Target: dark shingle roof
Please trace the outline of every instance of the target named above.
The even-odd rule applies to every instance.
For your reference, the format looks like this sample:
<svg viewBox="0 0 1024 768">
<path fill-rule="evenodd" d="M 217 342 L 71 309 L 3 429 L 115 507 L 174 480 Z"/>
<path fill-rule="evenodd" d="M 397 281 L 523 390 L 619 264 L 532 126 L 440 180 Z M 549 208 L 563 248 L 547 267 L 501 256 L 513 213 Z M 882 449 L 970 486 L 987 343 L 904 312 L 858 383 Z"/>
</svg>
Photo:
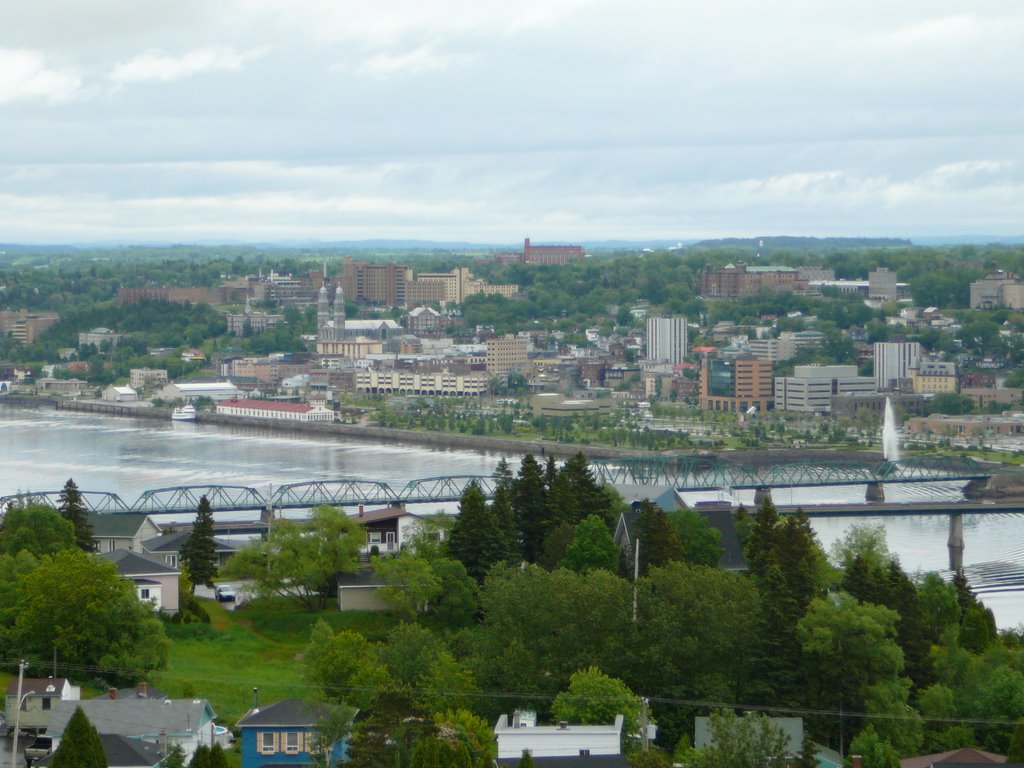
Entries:
<svg viewBox="0 0 1024 768">
<path fill-rule="evenodd" d="M 191 535 L 191 531 L 180 531 L 169 533 L 143 541 L 142 545 L 146 551 L 151 553 L 160 552 L 176 553 L 181 551 L 182 547 Z M 240 547 L 234 543 L 221 538 L 213 537 L 216 552 L 236 552 Z"/>
<path fill-rule="evenodd" d="M 125 576 L 133 576 L 171 574 L 178 574 L 179 570 L 162 562 L 146 556 L 126 550 L 116 550 L 112 552 L 102 553 L 98 556 L 115 564 L 120 575 Z"/>
<path fill-rule="evenodd" d="M 66 678 L 61 677 L 59 678 L 24 678 L 22 681 L 22 693 L 23 695 L 31 691 L 38 696 L 60 696 L 62 690 L 66 682 Z M 6 695 L 9 696 L 17 696 L 18 684 L 17 677 L 9 682 Z M 48 686 L 53 686 L 53 691 L 47 692 Z"/>
<path fill-rule="evenodd" d="M 286 699 L 267 706 L 251 710 L 238 721 L 238 727 L 293 726 L 312 726 L 319 720 L 320 710 L 301 699 Z"/>
<path fill-rule="evenodd" d="M 156 745 L 114 734 L 100 734 L 100 738 L 109 768 L 135 768 L 139 766 L 158 766 L 162 759 L 160 751 Z M 53 758 L 53 754 L 34 763 L 38 766 L 49 766 Z"/>
</svg>

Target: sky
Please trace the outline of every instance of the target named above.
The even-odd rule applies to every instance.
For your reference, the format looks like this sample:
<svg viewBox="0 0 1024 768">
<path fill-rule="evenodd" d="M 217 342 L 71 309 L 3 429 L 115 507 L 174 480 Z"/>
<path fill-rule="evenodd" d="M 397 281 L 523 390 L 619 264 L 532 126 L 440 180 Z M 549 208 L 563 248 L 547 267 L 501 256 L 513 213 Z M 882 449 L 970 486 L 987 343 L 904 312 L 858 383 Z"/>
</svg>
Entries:
<svg viewBox="0 0 1024 768">
<path fill-rule="evenodd" d="M 469 0 L 282 0 L 36 0 L 0 3 L 0 243 L 414 239 L 493 243 L 679 239 L 783 234 L 828 236 L 1023 235 L 1024 212 L 1024 2 L 917 0 Z"/>
</svg>

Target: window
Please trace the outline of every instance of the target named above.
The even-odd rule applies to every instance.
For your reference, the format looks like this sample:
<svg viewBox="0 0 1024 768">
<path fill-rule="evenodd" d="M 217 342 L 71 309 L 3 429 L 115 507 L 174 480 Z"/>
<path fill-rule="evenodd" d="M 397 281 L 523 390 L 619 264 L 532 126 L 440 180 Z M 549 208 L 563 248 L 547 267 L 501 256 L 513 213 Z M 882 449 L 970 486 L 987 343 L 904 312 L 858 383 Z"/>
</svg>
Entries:
<svg viewBox="0 0 1024 768">
<path fill-rule="evenodd" d="M 259 734 L 258 747 L 258 752 L 261 754 L 274 754 L 277 750 L 276 733 L 272 732 L 262 732 Z"/>
<path fill-rule="evenodd" d="M 150 599 L 150 588 L 140 588 L 140 599 L 145 600 Z"/>
<path fill-rule="evenodd" d="M 368 539 L 371 544 L 379 544 L 382 540 L 380 531 L 372 531 L 368 533 Z"/>
<path fill-rule="evenodd" d="M 284 752 L 287 754 L 298 754 L 300 750 L 300 733 L 296 732 L 285 732 Z"/>
<path fill-rule="evenodd" d="M 51 710 L 52 701 L 50 697 L 44 697 L 42 700 L 42 710 Z"/>
</svg>

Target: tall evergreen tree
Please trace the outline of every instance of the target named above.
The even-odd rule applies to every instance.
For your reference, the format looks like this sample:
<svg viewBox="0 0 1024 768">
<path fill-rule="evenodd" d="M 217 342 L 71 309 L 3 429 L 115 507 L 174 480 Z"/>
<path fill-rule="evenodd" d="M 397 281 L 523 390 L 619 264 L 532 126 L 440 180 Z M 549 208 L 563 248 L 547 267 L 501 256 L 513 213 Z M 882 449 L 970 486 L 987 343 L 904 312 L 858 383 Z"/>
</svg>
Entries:
<svg viewBox="0 0 1024 768">
<path fill-rule="evenodd" d="M 97 729 L 91 723 L 79 705 L 68 721 L 60 744 L 49 764 L 58 768 L 107 768 L 108 764 Z"/>
<path fill-rule="evenodd" d="M 507 553 L 504 536 L 495 517 L 493 509 L 488 505 L 482 491 L 477 483 L 473 481 L 463 493 L 460 502 L 460 510 L 449 534 L 448 549 L 452 557 L 462 562 L 470 576 L 482 582 L 488 571 L 494 564 L 503 560 Z"/>
<path fill-rule="evenodd" d="M 634 537 L 640 541 L 640 558 L 639 571 L 640 575 L 646 575 L 650 568 L 664 566 L 670 562 L 683 559 L 683 548 L 667 515 L 661 508 L 648 500 L 644 500 L 640 505 L 634 524 Z"/>
<path fill-rule="evenodd" d="M 518 763 L 518 768 L 535 768 L 535 762 L 530 752 L 524 749 Z"/>
<path fill-rule="evenodd" d="M 516 523 L 522 543 L 524 560 L 531 563 L 538 561 L 543 552 L 544 539 L 552 526 L 546 502 L 547 493 L 541 467 L 530 453 L 523 458 L 513 489 L 512 502 Z"/>
<path fill-rule="evenodd" d="M 509 562 L 519 562 L 522 558 L 522 546 L 516 524 L 513 500 L 514 476 L 506 461 L 502 458 L 495 470 L 493 476 L 495 480 L 495 492 L 492 504 L 492 509 L 499 528 L 504 538 L 505 559 Z"/>
<path fill-rule="evenodd" d="M 590 515 L 597 515 L 612 529 L 616 522 L 612 499 L 601 484 L 596 481 L 583 453 L 578 452 L 563 464 L 560 474 L 566 475 L 575 496 L 578 500 L 578 509 L 576 517 L 572 522 L 577 524 Z"/>
<path fill-rule="evenodd" d="M 194 593 L 195 584 L 203 584 L 208 587 L 213 587 L 214 579 L 217 575 L 216 550 L 214 539 L 214 524 L 212 508 L 205 494 L 200 500 L 191 533 L 181 549 L 181 559 L 189 574 Z"/>
<path fill-rule="evenodd" d="M 76 545 L 84 551 L 93 551 L 95 547 L 92 536 L 92 527 L 89 521 L 88 513 L 79 490 L 73 479 L 69 478 L 60 494 L 58 510 L 63 518 L 73 524 Z"/>
<path fill-rule="evenodd" d="M 189 763 L 189 768 L 214 768 L 211 764 L 211 750 L 209 746 L 201 743 L 196 749 Z"/>
<path fill-rule="evenodd" d="M 227 757 L 220 743 L 214 743 L 210 749 L 209 758 L 209 768 L 229 768 Z"/>
<path fill-rule="evenodd" d="M 770 496 L 765 495 L 754 516 L 754 520 L 746 546 L 745 553 L 748 565 L 752 574 L 759 577 L 763 576 L 771 565 L 776 563 L 777 559 L 780 537 L 780 518 Z"/>
</svg>

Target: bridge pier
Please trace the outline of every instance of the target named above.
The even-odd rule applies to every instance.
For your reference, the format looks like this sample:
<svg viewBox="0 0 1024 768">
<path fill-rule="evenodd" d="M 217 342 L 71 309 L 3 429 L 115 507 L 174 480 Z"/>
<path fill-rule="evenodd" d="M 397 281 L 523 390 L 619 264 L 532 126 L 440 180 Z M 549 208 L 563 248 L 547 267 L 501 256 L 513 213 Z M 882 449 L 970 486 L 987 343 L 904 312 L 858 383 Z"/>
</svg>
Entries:
<svg viewBox="0 0 1024 768">
<path fill-rule="evenodd" d="M 972 479 L 964 486 L 963 490 L 964 498 L 971 499 L 985 498 L 989 489 L 991 477 L 987 477 L 982 479 Z"/>
<path fill-rule="evenodd" d="M 884 489 L 882 483 L 878 482 L 872 482 L 867 484 L 865 498 L 867 502 L 881 503 L 885 501 Z"/>
<path fill-rule="evenodd" d="M 949 554 L 949 564 L 950 570 L 957 571 L 963 568 L 963 556 L 965 545 L 963 531 L 963 513 L 954 513 L 949 515 L 949 533 L 947 545 Z"/>
<path fill-rule="evenodd" d="M 767 486 L 763 486 L 755 489 L 753 504 L 755 508 L 759 508 L 765 499 L 772 500 L 771 488 Z"/>
</svg>

